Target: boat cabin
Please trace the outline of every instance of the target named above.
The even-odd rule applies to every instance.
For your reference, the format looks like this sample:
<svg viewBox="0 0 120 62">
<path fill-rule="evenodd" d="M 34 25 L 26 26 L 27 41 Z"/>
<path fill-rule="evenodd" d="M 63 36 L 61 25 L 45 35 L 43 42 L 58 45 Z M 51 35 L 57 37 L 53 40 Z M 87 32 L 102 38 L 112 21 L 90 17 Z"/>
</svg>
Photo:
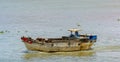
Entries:
<svg viewBox="0 0 120 62">
<path fill-rule="evenodd" d="M 70 29 L 67 31 L 69 31 L 72 33 L 68 36 L 71 37 L 80 37 L 79 31 L 81 30 L 77 29 L 73 28 L 75 29 Z"/>
<path fill-rule="evenodd" d="M 81 38 L 81 37 L 85 39 L 94 40 L 98 39 L 97 38 L 97 35 L 80 35 L 79 32 L 81 30 L 77 29 L 74 28 L 72 29 L 67 30 L 71 32 L 72 33 L 68 36 L 71 38 Z"/>
</svg>

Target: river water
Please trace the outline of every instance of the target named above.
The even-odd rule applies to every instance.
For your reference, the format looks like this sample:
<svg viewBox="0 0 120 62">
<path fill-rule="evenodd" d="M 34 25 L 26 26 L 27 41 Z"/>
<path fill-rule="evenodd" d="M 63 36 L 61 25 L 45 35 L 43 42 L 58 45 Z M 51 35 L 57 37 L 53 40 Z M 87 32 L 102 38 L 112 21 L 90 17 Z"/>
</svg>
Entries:
<svg viewBox="0 0 120 62">
<path fill-rule="evenodd" d="M 49 62 L 98 62 L 119 62 L 120 60 L 120 19 L 120 0 L 68 0 L 19 0 L 0 0 L 0 62 Z M 77 28 L 81 29 L 80 34 L 94 34 L 98 36 L 98 37 L 97 41 L 95 45 L 93 45 L 93 50 L 87 51 L 67 52 L 48 53 L 33 51 L 28 51 L 23 43 L 21 42 L 20 37 L 23 36 L 29 36 L 33 38 L 40 37 L 59 37 L 63 35 L 69 35 L 68 29 L 70 29 L 71 28 Z"/>
</svg>

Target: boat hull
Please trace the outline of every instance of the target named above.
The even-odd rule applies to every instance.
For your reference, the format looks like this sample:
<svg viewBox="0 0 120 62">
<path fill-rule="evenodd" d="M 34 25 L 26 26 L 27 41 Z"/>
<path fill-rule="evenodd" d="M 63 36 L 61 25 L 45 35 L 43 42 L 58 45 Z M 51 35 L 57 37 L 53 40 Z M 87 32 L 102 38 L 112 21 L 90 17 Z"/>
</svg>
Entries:
<svg viewBox="0 0 120 62">
<path fill-rule="evenodd" d="M 87 50 L 91 49 L 91 46 L 95 43 L 91 42 L 81 43 L 79 46 L 77 42 L 77 45 L 73 44 L 75 45 L 69 45 L 65 43 L 62 43 L 62 46 L 56 46 L 54 45 L 53 47 L 52 43 L 44 44 L 44 45 L 36 43 L 28 44 L 30 43 L 24 42 L 25 45 L 28 50 L 37 51 L 50 52 L 65 52 L 76 51 Z M 63 46 L 63 44 L 64 44 L 64 45 Z"/>
</svg>

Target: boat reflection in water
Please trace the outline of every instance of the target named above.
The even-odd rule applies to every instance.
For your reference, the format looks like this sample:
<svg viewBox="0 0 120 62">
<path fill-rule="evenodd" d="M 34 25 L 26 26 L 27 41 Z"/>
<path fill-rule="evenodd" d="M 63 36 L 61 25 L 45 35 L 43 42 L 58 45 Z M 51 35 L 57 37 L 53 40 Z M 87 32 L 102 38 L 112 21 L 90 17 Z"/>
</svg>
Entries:
<svg viewBox="0 0 120 62">
<path fill-rule="evenodd" d="M 81 51 L 67 52 L 52 52 L 54 53 L 41 52 L 37 51 L 39 52 L 35 51 L 34 52 L 32 51 L 31 53 L 31 51 L 27 53 L 26 53 L 23 55 L 25 59 L 39 58 L 47 58 L 57 56 L 57 57 L 61 56 L 65 56 L 63 57 L 68 56 L 77 57 L 88 56 L 92 56 L 96 53 L 94 51 L 90 50 L 88 51 Z"/>
</svg>

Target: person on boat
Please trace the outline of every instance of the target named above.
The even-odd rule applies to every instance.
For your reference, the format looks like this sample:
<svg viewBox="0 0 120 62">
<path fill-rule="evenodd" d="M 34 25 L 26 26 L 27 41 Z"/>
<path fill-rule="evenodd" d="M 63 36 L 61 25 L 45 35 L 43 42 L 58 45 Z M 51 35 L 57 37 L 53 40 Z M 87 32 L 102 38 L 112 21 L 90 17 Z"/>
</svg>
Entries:
<svg viewBox="0 0 120 62">
<path fill-rule="evenodd" d="M 71 30 L 70 38 L 71 37 L 75 37 L 75 36 L 72 32 Z"/>
<path fill-rule="evenodd" d="M 75 36 L 80 37 L 80 33 L 79 35 L 78 31 L 75 31 Z"/>
</svg>

